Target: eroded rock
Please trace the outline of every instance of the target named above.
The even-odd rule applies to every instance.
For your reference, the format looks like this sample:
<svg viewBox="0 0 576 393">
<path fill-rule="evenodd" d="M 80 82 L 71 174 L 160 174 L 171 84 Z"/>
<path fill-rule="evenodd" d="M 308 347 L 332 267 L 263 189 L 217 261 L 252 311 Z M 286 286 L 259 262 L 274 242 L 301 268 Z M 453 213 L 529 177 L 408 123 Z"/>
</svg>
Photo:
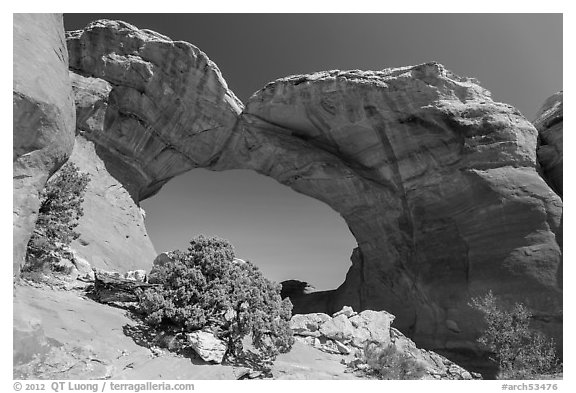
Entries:
<svg viewBox="0 0 576 393">
<path fill-rule="evenodd" d="M 318 311 L 332 313 L 347 305 L 360 309 L 386 309 L 396 315 L 398 327 L 421 343 L 434 346 L 473 346 L 481 318 L 468 307 L 470 296 L 480 295 L 489 290 L 512 301 L 528 302 L 535 312 L 560 313 L 562 303 L 559 282 L 561 250 L 556 239 L 560 227 L 562 202 L 537 174 L 535 154 L 537 131 L 514 107 L 491 100 L 490 94 L 473 79 L 459 77 L 435 62 L 421 65 L 376 71 L 333 71 L 283 78 L 269 84 L 250 98 L 226 150 L 216 165 L 215 169 L 248 168 L 273 178 L 297 191 L 325 202 L 342 215 L 358 242 L 346 280 L 334 293 L 324 297 L 319 293 L 308 295 Z M 294 301 L 296 312 L 306 312 L 306 296 Z M 463 333 L 448 329 L 445 320 L 453 320 Z"/>
<path fill-rule="evenodd" d="M 376 342 L 386 346 L 390 341 L 390 327 L 395 317 L 386 311 L 381 311 L 365 310 L 360 313 L 349 318 L 349 320 L 356 330 L 353 339 L 353 344 L 358 347 L 363 347 L 368 342 Z"/>
<path fill-rule="evenodd" d="M 243 105 L 228 88 L 217 67 L 206 55 L 193 45 L 182 41 L 172 41 L 167 37 L 149 30 L 140 30 L 125 22 L 105 20 L 91 22 L 84 30 L 67 32 L 67 42 L 70 59 L 70 70 L 82 76 L 102 79 L 113 86 L 103 99 L 107 103 L 103 114 L 83 116 L 79 121 L 79 128 L 88 125 L 84 135 L 104 150 L 109 156 L 107 161 L 109 173 L 122 183 L 136 202 L 152 196 L 171 178 L 193 168 L 209 166 L 217 157 L 230 134 Z"/>
<path fill-rule="evenodd" d="M 368 354 L 388 351 L 386 356 L 396 355 L 409 359 L 422 366 L 423 370 L 422 379 L 469 379 L 478 378 L 468 371 L 435 352 L 418 348 L 415 343 L 395 328 L 391 327 L 394 316 L 384 311 L 365 310 L 357 314 L 349 307 L 352 316 L 348 317 L 345 313 L 330 318 L 321 324 L 319 331 L 313 324 L 308 325 L 314 330 L 306 330 L 306 325 L 299 322 L 316 319 L 316 314 L 293 315 L 291 325 L 299 328 L 293 330 L 296 341 L 313 347 L 330 354 L 339 354 L 343 356 L 342 362 L 349 365 L 353 370 L 369 370 L 371 362 L 370 357 L 379 356 Z M 314 337 L 309 333 L 317 333 Z M 398 363 L 395 367 L 402 367 Z M 350 343 L 345 346 L 344 342 Z"/>
<path fill-rule="evenodd" d="M 292 317 L 290 321 L 290 327 L 294 332 L 296 334 L 307 336 L 319 336 L 320 334 L 319 329 L 321 325 L 331 319 L 328 315 L 321 313 L 312 313 L 310 314 L 297 314 Z"/>
<path fill-rule="evenodd" d="M 67 159 L 71 154 L 74 141 L 74 127 L 75 121 L 74 104 L 68 72 L 68 56 L 65 43 L 62 14 L 20 14 L 14 14 L 13 25 L 13 274 L 17 277 L 24 262 L 27 245 L 35 225 L 40 204 L 39 194 L 49 178 Z"/>
<path fill-rule="evenodd" d="M 353 340 L 354 333 L 354 329 L 352 324 L 345 315 L 339 315 L 339 316 L 332 318 L 325 322 L 320 326 L 319 331 L 322 335 L 329 339 L 341 341 L 343 343 L 347 343 Z"/>
<path fill-rule="evenodd" d="M 228 347 L 225 342 L 215 337 L 212 333 L 203 331 L 196 331 L 188 334 L 187 335 L 190 345 L 199 356 L 206 362 L 221 363 Z"/>
<path fill-rule="evenodd" d="M 66 33 L 77 109 L 77 153 L 71 159 L 94 176 L 86 195 L 85 214 L 80 221 L 79 230 L 81 237 L 72 246 L 95 267 L 111 270 L 125 271 L 141 268 L 149 270 L 157 254 L 146 233 L 144 218 L 139 206 L 140 201 L 153 195 L 171 178 L 193 168 L 206 166 L 215 159 L 228 138 L 242 105 L 228 89 L 217 67 L 197 48 L 185 42 L 175 42 L 157 33 L 141 30 L 123 22 L 102 20 L 91 23 L 84 30 Z"/>
<path fill-rule="evenodd" d="M 539 145 L 537 151 L 537 156 L 542 168 L 544 177 L 548 183 L 559 196 L 563 197 L 563 92 L 560 91 L 547 99 L 538 113 L 534 124 L 539 133 Z"/>
<path fill-rule="evenodd" d="M 341 310 L 337 312 L 332 315 L 334 317 L 336 317 L 340 315 L 344 315 L 348 318 L 357 314 L 352 308 L 348 306 L 344 306 Z"/>
<path fill-rule="evenodd" d="M 347 304 L 356 309 L 390 310 L 396 317 L 397 326 L 420 343 L 437 347 L 474 346 L 481 319 L 468 305 L 469 298 L 489 291 L 508 300 L 527 302 L 535 314 L 561 316 L 561 250 L 556 239 L 560 231 L 562 201 L 536 173 L 536 129 L 512 106 L 495 102 L 476 80 L 455 75 L 436 63 L 373 71 L 332 71 L 287 77 L 271 83 L 250 98 L 244 110 L 227 87 L 215 65 L 194 46 L 117 21 L 95 21 L 81 31 L 68 33 L 71 70 L 86 77 L 101 78 L 112 85 L 103 122 L 94 120 L 89 139 L 108 153 L 107 164 L 111 175 L 120 182 L 136 203 L 158 191 L 170 178 L 198 166 L 213 170 L 250 169 L 271 177 L 301 193 L 323 201 L 342 215 L 358 242 L 345 282 L 334 292 L 304 294 L 293 301 L 297 310 L 335 312 Z M 560 340 L 557 317 L 546 323 Z"/>
</svg>

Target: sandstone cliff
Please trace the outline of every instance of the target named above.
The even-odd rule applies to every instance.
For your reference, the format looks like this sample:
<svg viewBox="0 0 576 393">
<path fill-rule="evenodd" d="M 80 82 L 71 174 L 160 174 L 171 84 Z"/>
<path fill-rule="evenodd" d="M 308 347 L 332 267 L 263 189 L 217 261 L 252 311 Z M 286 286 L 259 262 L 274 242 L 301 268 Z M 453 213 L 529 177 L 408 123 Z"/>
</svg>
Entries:
<svg viewBox="0 0 576 393">
<path fill-rule="evenodd" d="M 230 136 L 234 122 L 242 109 L 242 104 L 227 87 L 216 65 L 201 51 L 189 43 L 171 40 L 163 35 L 147 30 L 140 30 L 124 22 L 103 20 L 92 22 L 82 31 L 67 32 L 67 42 L 70 59 L 70 69 L 81 76 L 102 79 L 110 85 L 110 90 L 102 93 L 107 103 L 106 110 L 89 120 L 92 131 L 85 133 L 86 137 L 107 151 L 110 157 L 109 172 L 122 183 L 134 200 L 138 202 L 153 195 L 170 179 L 193 168 L 209 166 L 217 156 L 221 147 Z"/>
<path fill-rule="evenodd" d="M 556 318 L 561 310 L 560 272 L 561 252 L 556 239 L 560 226 L 562 203 L 536 172 L 536 129 L 512 106 L 491 101 L 489 92 L 479 86 L 475 80 L 455 75 L 436 62 L 420 65 L 372 72 L 358 71 L 332 71 L 284 78 L 271 83 L 250 98 L 229 144 L 215 168 L 249 168 L 272 177 L 295 190 L 325 202 L 342 215 L 358 242 L 346 280 L 322 307 L 331 313 L 347 304 L 357 309 L 385 309 L 396 315 L 399 328 L 423 344 L 440 347 L 471 346 L 480 321 L 467 304 L 470 298 L 491 290 L 509 300 L 527 301 L 537 314 L 547 318 Z"/>
<path fill-rule="evenodd" d="M 140 30 L 126 23 L 111 21 L 95 21 L 82 31 L 68 32 L 68 49 L 70 53 L 70 66 L 77 107 L 77 144 L 72 159 L 81 169 L 94 175 L 83 206 L 85 214 L 80 221 L 79 230 L 81 237 L 71 246 L 93 266 L 109 270 L 125 271 L 140 268 L 149 269 L 156 255 L 153 245 L 147 236 L 142 215 L 139 208 L 140 201 L 153 195 L 171 178 L 193 168 L 206 166 L 219 152 L 219 148 L 228 139 L 237 115 L 243 106 L 228 89 L 217 67 L 200 51 L 192 45 L 184 42 L 175 42 L 155 32 Z"/>
<path fill-rule="evenodd" d="M 76 256 L 85 260 L 93 267 L 124 272 L 130 270 L 150 268 L 156 252 L 146 232 L 144 221 L 144 213 L 128 192 L 125 185 L 118 180 L 118 160 L 109 150 L 94 142 L 95 136 L 103 133 L 105 116 L 109 106 L 108 99 L 112 86 L 106 81 L 95 78 L 86 78 L 70 72 L 76 104 L 77 124 L 75 145 L 70 160 L 78 166 L 79 170 L 90 175 L 91 179 L 86 192 L 83 205 L 84 213 L 80 220 L 76 229 L 81 236 L 70 245 L 76 252 Z"/>
<path fill-rule="evenodd" d="M 331 71 L 287 77 L 268 84 L 248 100 L 245 109 L 228 88 L 217 67 L 195 46 L 120 22 L 103 20 L 91 23 L 83 30 L 68 33 L 68 47 L 77 105 L 77 147 L 73 159 L 90 171 L 101 174 L 90 193 L 78 245 L 88 260 L 114 244 L 113 258 L 101 262 L 104 268 L 118 270 L 150 266 L 153 248 L 149 247 L 136 257 L 133 247 L 150 244 L 136 210 L 140 201 L 155 194 L 172 177 L 199 166 L 211 170 L 252 169 L 296 190 L 326 203 L 342 215 L 358 242 L 345 282 L 335 291 L 301 296 L 302 310 L 332 313 L 347 304 L 358 310 L 386 310 L 396 315 L 396 325 L 420 345 L 445 348 L 473 346 L 481 321 L 467 304 L 471 296 L 481 295 L 490 290 L 509 301 L 527 302 L 543 325 L 561 341 L 561 250 L 556 237 L 560 235 L 562 202 L 538 174 L 536 160 L 537 130 L 510 105 L 494 102 L 476 80 L 455 75 L 436 62 L 378 71 Z"/>
<path fill-rule="evenodd" d="M 34 228 L 40 204 L 39 195 L 47 180 L 67 159 L 71 153 L 74 140 L 74 105 L 68 72 L 68 55 L 65 44 L 62 14 L 14 14 L 13 18 L 13 274 L 17 277 L 24 260 L 27 244 Z"/>
<path fill-rule="evenodd" d="M 563 92 L 560 91 L 547 99 L 538 113 L 534 124 L 539 133 L 539 145 L 537 151 L 537 156 L 542 168 L 544 178 L 555 192 L 561 197 L 563 196 Z"/>
<path fill-rule="evenodd" d="M 358 242 L 345 283 L 329 296 L 313 293 L 314 302 L 303 307 L 307 311 L 333 312 L 348 304 L 357 309 L 385 309 L 396 315 L 398 327 L 422 344 L 438 347 L 472 346 L 480 321 L 467 304 L 470 298 L 490 290 L 510 301 L 527 301 L 541 320 L 546 320 L 550 330 L 559 335 L 561 252 L 556 239 L 560 226 L 562 203 L 536 172 L 536 130 L 514 107 L 492 101 L 489 93 L 473 79 L 460 77 L 436 63 L 376 71 L 333 71 L 288 77 L 272 82 L 249 99 L 245 109 L 227 88 L 216 66 L 196 47 L 121 22 L 95 21 L 82 30 L 67 34 L 71 70 L 83 76 L 100 79 L 109 86 L 104 113 L 93 117 L 91 131 L 82 134 L 99 149 L 108 171 L 124 188 L 136 203 L 153 194 L 169 179 L 192 168 L 201 167 L 216 170 L 251 169 L 275 179 L 297 191 L 327 203 L 342 215 Z"/>
</svg>

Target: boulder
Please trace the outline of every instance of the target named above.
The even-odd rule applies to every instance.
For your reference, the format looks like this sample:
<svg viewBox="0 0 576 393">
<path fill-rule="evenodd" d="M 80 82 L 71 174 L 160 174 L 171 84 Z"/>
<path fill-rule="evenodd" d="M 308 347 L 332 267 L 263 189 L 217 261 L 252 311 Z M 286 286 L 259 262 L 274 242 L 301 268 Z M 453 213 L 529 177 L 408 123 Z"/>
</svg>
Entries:
<svg viewBox="0 0 576 393">
<path fill-rule="evenodd" d="M 215 337 L 211 332 L 201 331 L 196 331 L 188 334 L 187 335 L 190 345 L 199 356 L 206 362 L 221 363 L 227 350 L 227 346 L 225 342 Z"/>
<path fill-rule="evenodd" d="M 343 343 L 347 343 L 353 340 L 355 334 L 353 325 L 345 315 L 339 315 L 339 316 L 332 318 L 320 325 L 319 331 L 324 337 L 342 342 Z"/>
<path fill-rule="evenodd" d="M 359 348 L 363 348 L 367 342 L 375 342 L 385 346 L 390 343 L 390 327 L 395 317 L 391 314 L 385 311 L 380 311 L 366 310 L 348 319 L 354 328 L 354 334 L 352 340 L 352 345 Z"/>
<path fill-rule="evenodd" d="M 340 342 L 336 340 L 334 343 L 341 354 L 346 355 L 350 354 L 351 352 L 350 348 Z"/>
<path fill-rule="evenodd" d="M 400 356 L 414 361 L 422 366 L 425 373 L 423 379 L 473 379 L 478 377 L 473 375 L 468 371 L 435 352 L 419 348 L 413 341 L 404 335 L 397 329 L 390 326 L 395 317 L 383 311 L 365 310 L 359 314 L 348 318 L 343 314 L 338 315 L 322 324 L 315 337 L 295 331 L 297 341 L 331 354 L 339 354 L 346 357 L 341 361 L 358 370 L 365 370 L 369 367 L 365 349 L 370 348 L 376 351 L 393 349 Z M 313 314 L 309 315 L 295 315 L 297 321 L 305 321 L 313 318 Z M 355 359 L 350 361 L 350 356 L 353 352 Z"/>
<path fill-rule="evenodd" d="M 312 313 L 310 314 L 299 314 L 293 315 L 290 321 L 290 327 L 295 334 L 305 336 L 312 336 L 316 337 L 320 336 L 319 327 L 324 323 L 332 319 L 328 315 L 321 313 Z"/>
<path fill-rule="evenodd" d="M 537 114 L 536 119 L 533 123 L 537 129 L 539 134 L 539 143 L 537 151 L 538 160 L 542 168 L 543 177 L 556 193 L 561 197 L 563 196 L 563 91 L 560 91 L 547 99 Z"/>
<path fill-rule="evenodd" d="M 349 318 L 350 317 L 358 314 L 352 308 L 348 306 L 344 306 L 341 310 L 337 312 L 332 315 L 334 317 L 336 317 L 340 315 L 344 315 Z"/>
<path fill-rule="evenodd" d="M 68 74 L 68 56 L 65 43 L 62 14 L 25 14 L 19 13 L 13 15 L 13 275 L 17 277 L 24 262 L 26 247 L 35 225 L 40 204 L 39 194 L 49 178 L 70 156 L 74 142 L 75 112 L 71 86 Z"/>
</svg>

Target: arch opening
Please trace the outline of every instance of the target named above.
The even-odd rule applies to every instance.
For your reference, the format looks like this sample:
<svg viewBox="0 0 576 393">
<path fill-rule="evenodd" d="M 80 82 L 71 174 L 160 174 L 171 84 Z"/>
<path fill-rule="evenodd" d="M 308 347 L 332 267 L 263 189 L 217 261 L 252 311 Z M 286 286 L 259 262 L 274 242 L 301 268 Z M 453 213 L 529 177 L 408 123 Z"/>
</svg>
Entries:
<svg viewBox="0 0 576 393">
<path fill-rule="evenodd" d="M 146 229 L 158 253 L 186 248 L 191 237 L 201 234 L 225 238 L 234 246 L 236 257 L 250 261 L 257 265 L 266 277 L 274 281 L 296 280 L 308 282 L 316 291 L 332 290 L 341 285 L 350 266 L 350 255 L 357 244 L 342 217 L 322 202 L 298 193 L 270 178 L 248 170 L 233 170 L 218 172 L 202 169 L 195 169 L 173 179 L 164 186 L 162 192 L 142 202 L 141 206 L 146 212 Z"/>
</svg>

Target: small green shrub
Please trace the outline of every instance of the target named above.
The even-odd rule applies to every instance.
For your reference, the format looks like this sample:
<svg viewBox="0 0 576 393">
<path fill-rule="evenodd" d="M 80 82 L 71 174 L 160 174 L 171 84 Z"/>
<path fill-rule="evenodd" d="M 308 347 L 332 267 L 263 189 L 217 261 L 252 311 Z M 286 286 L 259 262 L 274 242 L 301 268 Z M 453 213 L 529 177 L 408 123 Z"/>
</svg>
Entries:
<svg viewBox="0 0 576 393">
<path fill-rule="evenodd" d="M 259 351 L 260 359 L 271 359 L 281 352 L 288 352 L 294 341 L 289 324 L 291 316 L 292 305 L 288 299 L 282 300 L 280 296 L 280 286 L 263 277 L 257 267 L 249 262 L 235 262 L 232 245 L 223 239 L 199 236 L 191 241 L 187 251 L 174 251 L 169 254 L 171 260 L 161 265 L 155 265 L 149 276 L 149 282 L 162 284 L 162 287 L 146 290 L 140 300 L 139 307 L 146 323 L 155 327 L 190 332 L 195 330 L 208 328 L 220 338 L 226 341 L 228 345 L 227 358 L 244 357 L 243 339 L 247 336 L 251 337 L 253 346 Z"/>
<path fill-rule="evenodd" d="M 58 270 L 58 261 L 65 257 L 69 257 L 66 250 L 72 241 L 78 238 L 79 234 L 74 231 L 79 219 L 83 215 L 82 202 L 89 180 L 89 175 L 81 173 L 75 163 L 67 162 L 47 183 L 40 195 L 41 204 L 35 228 L 27 246 L 26 263 L 22 271 L 37 271 L 46 269 L 53 270 Z"/>
<path fill-rule="evenodd" d="M 505 308 L 490 290 L 485 296 L 473 298 L 470 306 L 481 312 L 487 325 L 482 335 L 478 338 L 478 342 L 494 354 L 495 359 L 498 363 L 500 372 L 499 379 L 528 379 L 542 375 L 557 372 L 559 367 L 559 361 L 556 354 L 554 341 L 530 327 L 531 313 L 525 305 L 517 303 L 512 307 Z"/>
<path fill-rule="evenodd" d="M 387 346 L 383 347 L 377 343 L 368 343 L 364 348 L 360 363 L 367 364 L 368 368 L 367 373 L 375 376 L 380 379 L 389 380 L 410 380 L 421 379 L 425 374 L 426 369 L 422 364 L 408 354 L 398 351 L 395 345 L 391 344 Z"/>
</svg>

